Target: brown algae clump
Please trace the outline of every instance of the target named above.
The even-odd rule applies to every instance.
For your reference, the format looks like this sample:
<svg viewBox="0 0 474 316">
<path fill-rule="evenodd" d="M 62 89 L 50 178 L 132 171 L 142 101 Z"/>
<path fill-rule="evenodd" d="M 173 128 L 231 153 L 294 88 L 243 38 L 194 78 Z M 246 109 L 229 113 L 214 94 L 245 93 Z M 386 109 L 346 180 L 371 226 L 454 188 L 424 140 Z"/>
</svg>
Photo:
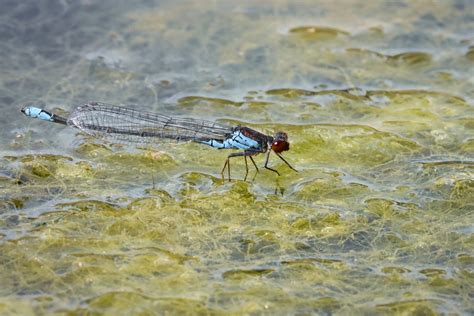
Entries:
<svg viewBox="0 0 474 316">
<path fill-rule="evenodd" d="M 302 37 L 309 40 L 327 40 L 335 38 L 342 35 L 347 36 L 351 33 L 335 28 L 318 26 L 302 26 L 300 27 L 296 27 L 289 30 L 290 34 L 294 34 Z"/>
</svg>

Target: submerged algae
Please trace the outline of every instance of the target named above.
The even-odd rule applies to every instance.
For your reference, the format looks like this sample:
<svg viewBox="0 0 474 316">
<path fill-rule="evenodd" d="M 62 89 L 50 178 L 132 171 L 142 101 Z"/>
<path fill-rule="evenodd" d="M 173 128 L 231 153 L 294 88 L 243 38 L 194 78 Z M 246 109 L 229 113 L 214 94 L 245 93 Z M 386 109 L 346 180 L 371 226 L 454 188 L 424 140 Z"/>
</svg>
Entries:
<svg viewBox="0 0 474 316">
<path fill-rule="evenodd" d="M 44 2 L 7 4 L 13 14 L 1 15 L 4 25 L 18 26 L 19 32 L 1 32 L 0 106 L 2 111 L 0 178 L 0 314 L 135 313 L 206 314 L 285 314 L 472 313 L 473 272 L 473 138 L 472 43 L 467 39 L 472 26 L 468 14 L 471 2 L 408 3 L 347 1 L 344 10 L 335 2 L 298 1 L 298 5 L 278 0 L 266 5 L 244 2 L 240 4 L 189 2 L 182 6 L 170 2 L 110 5 L 106 2 Z M 93 140 L 75 131 L 23 119 L 12 103 L 38 100 L 49 109 L 67 113 L 74 104 L 93 99 L 117 103 L 135 103 L 139 109 L 247 125 L 268 134 L 281 129 L 289 133 L 290 150 L 284 155 L 300 172 L 292 172 L 276 158 L 269 163 L 283 174 L 280 178 L 262 168 L 265 157 L 255 157 L 260 170 L 249 183 L 239 180 L 244 173 L 244 162 L 236 160 L 231 167 L 236 180 L 230 183 L 220 181 L 220 170 L 228 153 L 195 144 L 164 143 L 157 148 L 132 148 Z"/>
</svg>

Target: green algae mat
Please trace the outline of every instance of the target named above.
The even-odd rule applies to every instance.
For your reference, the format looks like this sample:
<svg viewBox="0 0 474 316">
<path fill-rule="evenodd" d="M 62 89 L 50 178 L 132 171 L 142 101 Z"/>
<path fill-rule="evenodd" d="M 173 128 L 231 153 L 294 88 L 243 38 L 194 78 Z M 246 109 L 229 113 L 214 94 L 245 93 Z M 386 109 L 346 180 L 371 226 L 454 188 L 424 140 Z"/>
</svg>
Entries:
<svg viewBox="0 0 474 316">
<path fill-rule="evenodd" d="M 270 1 L 259 3 L 252 1 L 3 1 L 0 16 L 0 315 L 270 315 L 352 314 L 359 315 L 457 315 L 474 313 L 474 15 L 474 3 L 468 0 L 444 1 Z M 165 142 L 152 146 L 129 146 L 95 139 L 73 129 L 23 117 L 20 106 L 33 103 L 63 116 L 87 101 L 101 101 L 141 110 L 243 125 L 271 135 L 280 130 L 288 132 L 291 149 L 283 155 L 299 172 L 294 172 L 275 156 L 269 162 L 282 176 L 264 169 L 265 156 L 254 157 L 261 172 L 251 171 L 246 182 L 244 159 L 232 160 L 232 181 L 222 181 L 220 171 L 229 152 L 198 144 Z"/>
</svg>

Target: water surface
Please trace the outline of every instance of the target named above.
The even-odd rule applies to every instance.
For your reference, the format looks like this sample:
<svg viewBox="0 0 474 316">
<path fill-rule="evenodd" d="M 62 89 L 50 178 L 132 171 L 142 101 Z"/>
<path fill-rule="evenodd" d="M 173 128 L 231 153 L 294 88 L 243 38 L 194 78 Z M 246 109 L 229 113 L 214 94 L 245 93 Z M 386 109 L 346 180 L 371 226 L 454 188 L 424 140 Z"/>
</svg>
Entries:
<svg viewBox="0 0 474 316">
<path fill-rule="evenodd" d="M 470 1 L 347 1 L 337 4 L 327 1 L 218 2 L 214 1 L 40 1 L 3 1 L 0 16 L 0 234 L 0 313 L 5 314 L 230 314 L 405 314 L 474 313 L 474 179 L 474 73 L 474 4 Z M 220 171 L 228 153 L 196 144 L 163 143 L 153 147 L 128 147 L 90 138 L 76 130 L 25 118 L 19 111 L 21 105 L 32 102 L 65 115 L 76 105 L 92 100 L 125 105 L 142 110 L 195 117 L 248 126 L 269 134 L 282 129 L 289 134 L 292 149 L 284 155 L 300 172 L 294 173 L 276 158 L 270 162 L 283 176 L 264 170 L 242 182 L 245 169 L 243 161 L 232 161 L 233 182 L 222 181 Z M 265 157 L 255 158 L 261 167 Z"/>
</svg>

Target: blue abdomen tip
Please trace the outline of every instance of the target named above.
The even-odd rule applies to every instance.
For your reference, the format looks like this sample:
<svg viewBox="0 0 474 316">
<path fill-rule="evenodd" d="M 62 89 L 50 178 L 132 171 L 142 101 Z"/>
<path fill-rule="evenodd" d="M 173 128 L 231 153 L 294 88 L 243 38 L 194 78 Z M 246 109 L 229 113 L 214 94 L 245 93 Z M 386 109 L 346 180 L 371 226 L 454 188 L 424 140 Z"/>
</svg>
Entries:
<svg viewBox="0 0 474 316">
<path fill-rule="evenodd" d="M 50 113 L 40 108 L 39 108 L 32 106 L 24 106 L 21 110 L 21 112 L 25 114 L 25 115 L 33 118 L 37 118 L 48 121 L 53 121 L 53 115 Z"/>
</svg>

